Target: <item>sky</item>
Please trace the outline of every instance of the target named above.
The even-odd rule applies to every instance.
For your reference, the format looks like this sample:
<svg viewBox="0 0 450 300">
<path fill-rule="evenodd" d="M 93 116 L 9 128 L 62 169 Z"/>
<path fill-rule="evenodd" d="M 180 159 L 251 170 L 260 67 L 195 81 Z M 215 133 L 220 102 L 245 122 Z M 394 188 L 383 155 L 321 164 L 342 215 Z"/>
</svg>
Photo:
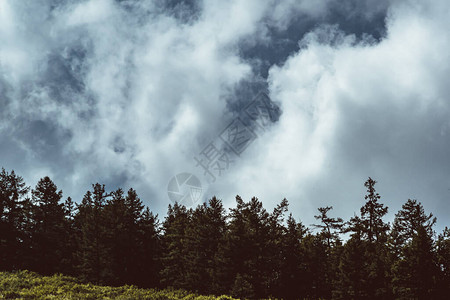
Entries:
<svg viewBox="0 0 450 300">
<path fill-rule="evenodd" d="M 364 203 L 364 183 L 369 176 L 377 181 L 376 188 L 390 212 L 385 221 L 391 221 L 406 199 L 416 199 L 438 218 L 438 230 L 450 223 L 450 3 L 446 0 L 391 0 L 369 1 L 347 0 L 232 0 L 228 1 L 98 0 L 0 0 L 0 166 L 19 173 L 32 188 L 43 176 L 50 176 L 63 192 L 78 202 L 94 182 L 105 184 L 107 190 L 134 188 L 151 210 L 163 217 L 174 197 L 190 195 L 181 200 L 194 207 L 216 194 L 228 208 L 234 206 L 236 194 L 247 200 L 256 195 L 269 210 L 284 198 L 288 199 L 293 216 L 307 225 L 313 224 L 319 206 L 334 206 L 331 216 L 352 217 Z"/>
</svg>

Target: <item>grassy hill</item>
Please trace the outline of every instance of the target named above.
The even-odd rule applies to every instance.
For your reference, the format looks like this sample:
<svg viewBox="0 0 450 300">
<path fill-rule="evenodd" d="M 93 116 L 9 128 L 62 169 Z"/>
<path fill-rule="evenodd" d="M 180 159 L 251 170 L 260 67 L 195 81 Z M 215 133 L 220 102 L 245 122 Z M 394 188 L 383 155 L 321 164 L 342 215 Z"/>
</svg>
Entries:
<svg viewBox="0 0 450 300">
<path fill-rule="evenodd" d="M 20 271 L 18 272 L 0 272 L 0 299 L 162 299 L 185 299 L 194 300 L 235 299 L 228 296 L 205 296 L 193 294 L 182 290 L 167 290 L 141 289 L 134 286 L 125 286 L 117 287 L 101 286 L 90 284 L 84 284 L 72 277 L 62 275 L 44 276 L 28 271 Z"/>
</svg>

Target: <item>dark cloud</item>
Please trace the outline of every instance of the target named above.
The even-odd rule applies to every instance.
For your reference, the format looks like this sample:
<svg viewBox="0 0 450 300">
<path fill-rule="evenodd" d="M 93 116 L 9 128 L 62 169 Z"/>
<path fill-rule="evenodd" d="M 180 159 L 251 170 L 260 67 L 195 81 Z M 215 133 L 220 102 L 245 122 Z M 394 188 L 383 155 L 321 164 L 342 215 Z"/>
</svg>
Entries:
<svg viewBox="0 0 450 300">
<path fill-rule="evenodd" d="M 323 25 L 335 25 L 346 35 L 355 35 L 357 41 L 366 40 L 370 37 L 374 42 L 379 41 L 386 35 L 386 25 L 385 20 L 390 1 L 379 1 L 375 4 L 369 1 L 346 0 L 344 1 L 328 1 L 324 7 L 314 13 L 310 11 L 305 11 L 299 10 L 295 15 L 289 16 L 288 21 L 280 27 L 279 20 L 273 20 L 273 16 L 270 14 L 261 20 L 261 24 L 267 31 L 266 35 L 271 39 L 250 40 L 243 38 L 240 42 L 240 49 L 242 57 L 249 60 L 257 73 L 266 78 L 270 67 L 275 64 L 277 65 L 281 64 L 291 55 L 295 53 L 299 50 L 299 43 L 303 38 L 305 34 Z"/>
<path fill-rule="evenodd" d="M 74 101 L 73 94 L 85 93 L 85 88 L 83 75 L 85 74 L 86 54 L 86 50 L 76 45 L 76 48 L 66 48 L 48 55 L 47 60 L 43 64 L 42 77 L 39 81 L 39 84 L 49 90 L 49 96 L 57 101 L 65 102 L 69 104 Z"/>
<path fill-rule="evenodd" d="M 162 11 L 167 14 L 174 17 L 178 20 L 184 23 L 191 23 L 197 21 L 201 15 L 202 9 L 202 1 L 196 0 L 165 0 L 161 0 L 156 2 L 162 7 Z"/>
</svg>

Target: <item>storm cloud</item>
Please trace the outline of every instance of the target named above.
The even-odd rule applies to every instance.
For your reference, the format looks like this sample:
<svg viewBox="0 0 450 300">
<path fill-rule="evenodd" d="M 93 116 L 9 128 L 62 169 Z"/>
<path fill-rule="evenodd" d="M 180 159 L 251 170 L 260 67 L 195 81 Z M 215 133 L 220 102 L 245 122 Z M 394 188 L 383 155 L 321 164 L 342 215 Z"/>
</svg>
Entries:
<svg viewBox="0 0 450 300">
<path fill-rule="evenodd" d="M 362 1 L 290 1 L 152 1 L 146 0 L 26 1 L 0 0 L 0 165 L 23 175 L 28 184 L 35 184 L 40 177 L 49 175 L 66 194 L 78 201 L 93 182 L 105 183 L 108 189 L 134 187 L 151 210 L 163 215 L 170 201 L 167 195 L 167 184 L 174 175 L 185 172 L 196 174 L 204 185 L 203 201 L 215 194 L 231 207 L 236 193 L 244 197 L 258 196 L 268 208 L 287 197 L 294 215 L 309 225 L 318 206 L 333 205 L 337 215 L 348 218 L 364 203 L 364 181 L 370 176 L 378 181 L 378 191 L 393 213 L 409 198 L 416 198 L 437 215 L 440 224 L 448 223 L 450 187 L 450 109 L 449 105 L 450 27 L 450 6 L 446 0 Z M 208 181 L 193 159 L 237 117 L 243 118 L 243 112 L 259 91 L 266 91 L 278 113 L 245 150 L 215 182 Z"/>
</svg>

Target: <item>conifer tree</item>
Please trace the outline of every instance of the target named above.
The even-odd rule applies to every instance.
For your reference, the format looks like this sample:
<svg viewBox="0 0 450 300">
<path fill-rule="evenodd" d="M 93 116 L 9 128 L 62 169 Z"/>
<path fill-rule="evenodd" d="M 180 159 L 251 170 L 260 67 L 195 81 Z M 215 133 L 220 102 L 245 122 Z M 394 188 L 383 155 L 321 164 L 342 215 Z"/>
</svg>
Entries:
<svg viewBox="0 0 450 300">
<path fill-rule="evenodd" d="M 187 254 L 188 250 L 186 246 L 186 232 L 191 223 L 192 210 L 187 210 L 185 206 L 175 203 L 173 206 L 169 204 L 168 212 L 164 222 L 163 223 L 163 231 L 162 244 L 164 250 L 161 257 L 162 267 L 163 265 L 160 276 L 162 285 L 177 288 L 189 288 L 187 281 Z"/>
<path fill-rule="evenodd" d="M 77 241 L 77 237 L 75 227 L 75 222 L 76 206 L 71 197 L 68 197 L 65 201 L 63 206 L 64 212 L 64 236 L 62 239 L 64 240 L 64 244 L 61 250 L 62 254 L 62 258 L 60 264 L 59 271 L 64 274 L 71 275 L 76 275 L 76 267 L 78 264 L 76 257 L 76 250 L 78 246 Z"/>
<path fill-rule="evenodd" d="M 315 299 L 319 299 L 323 298 L 326 299 L 331 297 L 332 288 L 331 284 L 332 280 L 330 277 L 329 252 L 327 241 L 321 233 L 314 234 L 308 233 L 304 238 L 302 242 L 302 250 L 303 248 L 306 267 L 306 286 L 308 287 L 306 293 L 306 298 Z"/>
<path fill-rule="evenodd" d="M 130 188 L 127 193 L 124 199 L 124 203 L 125 207 L 123 217 L 123 234 L 127 236 L 123 240 L 124 243 L 122 252 L 124 256 L 119 258 L 123 261 L 123 281 L 137 284 L 141 281 L 140 276 L 151 277 L 155 275 L 149 276 L 154 271 L 154 266 L 144 266 L 153 269 L 144 269 L 142 263 L 143 257 L 149 255 L 156 255 L 156 241 L 155 242 L 155 249 L 151 249 L 143 247 L 144 240 L 148 237 L 142 234 L 143 227 L 145 226 L 145 230 L 148 230 L 148 236 L 155 240 L 156 238 L 156 220 L 152 214 L 144 214 L 144 206 L 135 189 Z M 148 241 L 145 243 L 153 242 L 153 241 Z M 143 252 L 144 249 L 149 252 Z"/>
<path fill-rule="evenodd" d="M 284 218 L 289 206 L 287 199 L 283 199 L 273 210 L 273 211 L 269 216 L 267 221 L 268 223 L 268 235 L 266 243 L 264 246 L 265 250 L 263 252 L 264 258 L 266 262 L 266 266 L 265 268 L 266 276 L 262 279 L 264 280 L 263 284 L 272 295 L 276 295 L 281 289 L 282 284 L 281 280 L 282 276 L 280 267 L 284 260 L 283 245 L 283 241 L 286 230 L 284 223 Z"/>
<path fill-rule="evenodd" d="M 368 242 L 362 239 L 357 235 L 353 235 L 345 244 L 343 247 L 343 251 L 339 265 L 339 271 L 338 280 L 335 287 L 334 298 L 339 299 L 369 299 L 371 295 L 368 294 L 367 287 L 371 283 L 368 281 L 369 277 L 369 270 L 368 266 L 369 262 L 366 257 Z"/>
<path fill-rule="evenodd" d="M 376 181 L 369 177 L 364 185 L 367 189 L 367 193 L 365 196 L 366 203 L 360 208 L 360 216 L 355 216 L 351 218 L 344 231 L 351 233 L 351 237 L 344 249 L 340 270 L 341 287 L 344 287 L 345 291 L 340 291 L 340 294 L 354 294 L 361 298 L 386 299 L 390 297 L 389 278 L 389 260 L 388 249 L 386 244 L 389 224 L 385 223 L 383 219 L 388 211 L 388 207 L 379 202 L 381 196 L 376 192 L 375 187 Z M 352 262 L 351 256 L 356 258 Z M 362 269 L 355 269 L 357 265 Z"/>
<path fill-rule="evenodd" d="M 228 228 L 224 243 L 219 250 L 221 254 L 221 272 L 220 279 L 223 285 L 228 291 L 232 290 L 236 283 L 245 283 L 246 290 L 246 294 L 253 294 L 257 297 L 262 297 L 268 294 L 268 289 L 267 280 L 270 276 L 270 270 L 268 262 L 265 256 L 265 247 L 269 238 L 269 214 L 263 207 L 261 202 L 254 196 L 249 202 L 244 202 L 241 197 L 236 196 L 236 208 L 230 209 Z M 238 273 L 241 279 L 237 278 Z"/>
<path fill-rule="evenodd" d="M 284 235 L 282 241 L 282 259 L 279 266 L 280 272 L 280 285 L 276 295 L 286 299 L 306 298 L 307 294 L 309 277 L 307 271 L 307 266 L 305 252 L 303 242 L 304 238 L 308 231 L 304 225 L 300 222 L 297 223 L 291 213 L 287 220 Z"/>
<path fill-rule="evenodd" d="M 97 283 L 105 283 L 111 276 L 111 271 L 108 267 L 109 258 L 108 254 L 109 250 L 107 247 L 105 239 L 107 229 L 105 225 L 105 220 L 103 212 L 106 200 L 110 195 L 106 194 L 104 185 L 97 184 L 93 185 L 93 191 L 88 191 L 85 195 L 80 205 L 78 205 L 78 213 L 75 222 L 79 232 L 79 244 L 77 256 L 79 263 L 78 267 L 81 278 L 90 282 Z"/>
<path fill-rule="evenodd" d="M 29 190 L 22 177 L 16 175 L 14 171 L 8 173 L 3 167 L 0 173 L 0 270 L 16 270 L 25 267 L 24 264 L 28 261 L 24 258 L 29 257 L 29 244 L 31 236 L 30 229 L 30 218 L 31 204 L 28 196 Z"/>
<path fill-rule="evenodd" d="M 64 206 L 61 202 L 62 196 L 62 190 L 58 191 L 57 187 L 49 177 L 45 177 L 40 180 L 32 191 L 32 201 L 33 205 L 32 210 L 33 221 L 32 244 L 32 248 L 33 264 L 32 269 L 44 275 L 49 275 L 61 271 L 60 266 L 61 262 L 64 257 L 64 248 L 66 247 L 67 231 Z"/>
<path fill-rule="evenodd" d="M 160 224 L 157 215 L 154 215 L 147 206 L 142 214 L 142 217 L 138 224 L 139 229 L 138 242 L 138 254 L 136 258 L 137 265 L 134 265 L 136 269 L 132 271 L 133 277 L 133 282 L 140 286 L 147 287 L 160 287 L 160 275 L 162 267 L 161 260 L 162 252 L 160 228 Z"/>
<path fill-rule="evenodd" d="M 383 220 L 389 209 L 380 202 L 381 197 L 375 190 L 376 181 L 370 178 L 363 184 L 367 187 L 366 202 L 344 227 L 343 219 L 330 217 L 331 206 L 321 207 L 315 218 L 321 222 L 314 227 L 321 229 L 314 234 L 290 214 L 285 222 L 288 206 L 286 198 L 269 213 L 255 196 L 248 203 L 236 196 L 236 206 L 226 213 L 221 200 L 215 197 L 193 209 L 178 204 L 170 205 L 163 223 L 146 207 L 132 188 L 126 193 L 121 189 L 106 194 L 104 185 L 95 184 L 78 205 L 69 197 L 63 204 L 62 193 L 49 177 L 42 178 L 30 193 L 21 176 L 1 170 L 0 174 L 0 270 L 31 269 L 43 274 L 58 272 L 75 275 L 87 282 L 114 285 L 133 284 L 143 287 L 172 287 L 195 291 L 204 294 L 229 294 L 237 297 L 254 299 L 275 297 L 285 299 L 447 299 L 450 292 L 450 231 L 447 227 L 436 239 L 434 229 L 436 221 L 432 214 L 427 214 L 419 201 L 409 199 L 395 216 L 392 228 Z M 349 233 L 349 238 L 343 243 L 340 232 Z"/>
<path fill-rule="evenodd" d="M 437 283 L 437 297 L 440 299 L 446 299 L 450 293 L 450 229 L 446 226 L 441 234 L 439 234 L 437 242 L 437 255 L 438 269 L 439 273 Z"/>
<path fill-rule="evenodd" d="M 376 181 L 369 177 L 369 178 L 364 184 L 367 189 L 367 194 L 365 198 L 367 201 L 363 207 L 361 207 L 361 220 L 363 227 L 363 231 L 366 235 L 369 242 L 377 241 L 380 240 L 384 241 L 385 236 L 388 229 L 389 229 L 389 225 L 384 222 L 383 217 L 388 213 L 388 208 L 377 201 L 382 197 L 376 192 L 375 187 Z"/>
<path fill-rule="evenodd" d="M 313 216 L 322 223 L 313 226 L 322 230 L 316 235 L 316 239 L 322 240 L 325 245 L 325 252 L 316 253 L 323 257 L 325 264 L 322 264 L 322 269 L 321 271 L 323 274 L 322 278 L 318 278 L 317 281 L 322 287 L 320 296 L 330 298 L 332 293 L 332 288 L 337 276 L 337 267 L 339 259 L 341 244 L 339 236 L 344 224 L 342 218 L 333 218 L 328 216 L 328 212 L 333 208 L 330 206 L 317 208 L 320 213 L 321 214 Z M 323 247 L 319 247 L 320 251 L 323 251 Z"/>
<path fill-rule="evenodd" d="M 436 279 L 437 269 L 436 259 L 434 251 L 433 232 L 433 227 L 436 221 L 432 214 L 426 214 L 421 203 L 416 200 L 407 199 L 409 200 L 403 205 L 401 210 L 397 213 L 395 218 L 391 237 L 395 237 L 395 244 L 398 248 L 394 250 L 397 255 L 393 260 L 392 268 L 393 276 L 392 282 L 394 295 L 399 298 L 414 298 L 425 299 L 433 296 L 435 292 L 433 288 Z"/>
<path fill-rule="evenodd" d="M 128 267 L 129 263 L 129 259 L 135 253 L 131 253 L 130 248 L 133 247 L 133 235 L 126 223 L 126 208 L 123 190 L 119 188 L 119 189 L 111 193 L 111 197 L 105 204 L 102 213 L 105 227 L 103 240 L 105 241 L 103 246 L 107 251 L 106 258 L 108 263 L 104 266 L 108 268 L 106 281 L 110 284 L 117 285 L 123 284 L 129 280 Z"/>
<path fill-rule="evenodd" d="M 314 216 L 316 219 L 321 221 L 321 225 L 320 223 L 313 226 L 321 229 L 321 233 L 324 237 L 327 243 L 328 248 L 331 249 L 332 245 L 339 243 L 339 234 L 344 225 L 342 218 L 332 218 L 328 216 L 328 212 L 334 207 L 328 206 L 326 207 L 322 207 L 318 208 L 320 214 Z"/>
<path fill-rule="evenodd" d="M 225 212 L 221 201 L 214 196 L 208 202 L 198 206 L 192 213 L 192 217 L 190 225 L 186 230 L 187 263 L 186 278 L 191 289 L 198 292 L 207 294 L 216 292 L 217 286 L 214 285 L 215 267 L 215 259 L 219 246 L 223 241 L 225 230 Z"/>
</svg>

